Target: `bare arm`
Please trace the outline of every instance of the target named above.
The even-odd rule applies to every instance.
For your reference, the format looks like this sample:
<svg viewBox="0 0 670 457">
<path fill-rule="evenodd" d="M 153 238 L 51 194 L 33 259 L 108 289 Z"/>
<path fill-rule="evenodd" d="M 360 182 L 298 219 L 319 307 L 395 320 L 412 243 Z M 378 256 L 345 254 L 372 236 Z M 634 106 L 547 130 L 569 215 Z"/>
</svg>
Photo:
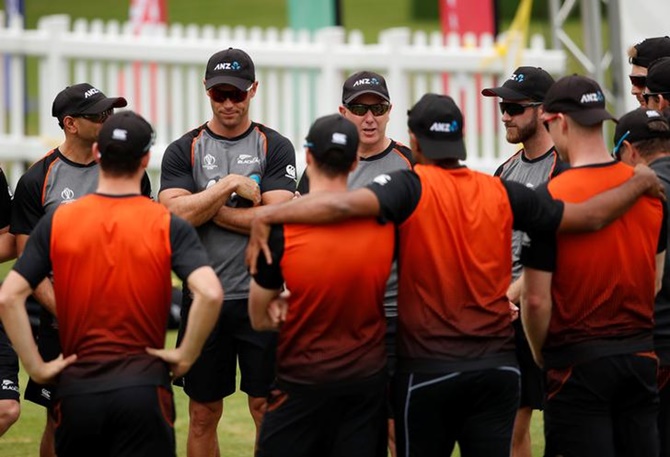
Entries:
<svg viewBox="0 0 670 457">
<path fill-rule="evenodd" d="M 593 231 L 601 229 L 623 215 L 645 192 L 655 196 L 664 196 L 662 185 L 653 171 L 645 165 L 638 165 L 632 178 L 617 187 L 601 193 L 582 203 L 565 203 L 565 208 L 559 231 L 566 232 Z"/>
<path fill-rule="evenodd" d="M 32 293 L 36 300 L 54 316 L 56 316 L 56 309 L 55 294 L 52 283 L 49 278 L 46 278 L 36 287 Z M 20 234 L 16 236 L 16 243 L 18 255 L 22 255 L 29 237 L 28 235 Z"/>
<path fill-rule="evenodd" d="M 514 304 L 518 305 L 520 301 L 521 292 L 523 287 L 523 275 L 522 275 L 510 285 L 508 289 L 506 294 L 509 301 Z"/>
<path fill-rule="evenodd" d="M 260 208 L 255 212 L 255 216 L 251 224 L 250 237 L 246 253 L 246 262 L 250 269 L 251 274 L 257 274 L 256 264 L 259 253 L 263 252 L 268 264 L 272 264 L 271 254 L 267 243 L 270 229 L 270 225 L 282 223 L 301 223 L 322 224 L 338 222 L 355 217 L 372 217 L 380 215 L 381 210 L 379 201 L 374 193 L 365 187 L 354 191 L 326 193 L 311 193 L 306 196 L 284 203 Z"/>
<path fill-rule="evenodd" d="M 35 381 L 41 384 L 50 383 L 63 369 L 76 360 L 76 356 L 74 353 L 65 360 L 62 355 L 46 364 L 39 353 L 33 337 L 25 305 L 26 299 L 32 291 L 28 282 L 18 273 L 11 271 L 5 280 L 0 291 L 0 314 L 4 327 L 13 346 L 20 358 L 29 376 Z"/>
<path fill-rule="evenodd" d="M 250 287 L 249 304 L 249 315 L 252 327 L 258 331 L 265 331 L 269 330 L 278 331 L 285 320 L 286 316 L 287 306 L 286 297 L 281 295 L 281 289 L 267 289 L 260 286 L 252 279 Z"/>
<path fill-rule="evenodd" d="M 189 313 L 187 327 L 179 347 L 172 349 L 164 349 L 146 348 L 147 352 L 162 359 L 170 364 L 173 377 L 183 376 L 191 367 L 200 354 L 206 340 L 213 329 L 218 319 L 223 299 L 223 291 L 220 282 L 213 269 L 208 266 L 196 269 L 187 278 L 188 286 L 194 297 Z"/>
<path fill-rule="evenodd" d="M 234 232 L 245 234 L 250 234 L 251 223 L 260 207 L 246 208 L 233 208 L 225 206 L 221 206 L 213 217 L 213 221 L 219 226 Z M 277 190 L 262 193 L 262 205 L 264 206 L 282 203 L 290 200 L 294 197 L 294 193 L 284 190 Z"/>
<path fill-rule="evenodd" d="M 658 293 L 662 287 L 662 281 L 664 273 L 664 267 L 665 261 L 666 251 L 664 251 L 656 255 L 655 259 L 656 263 L 655 284 L 655 294 L 659 294 Z"/>
<path fill-rule="evenodd" d="M 521 316 L 524 329 L 534 359 L 538 366 L 542 367 L 544 363 L 542 353 L 542 349 L 545 343 L 550 323 L 552 309 L 551 290 L 552 273 L 525 267 L 523 274 L 524 277 L 523 282 L 524 286 L 521 296 Z"/>
<path fill-rule="evenodd" d="M 185 189 L 173 188 L 161 191 L 158 196 L 160 203 L 167 207 L 169 211 L 186 220 L 194 226 L 199 226 L 212 219 L 234 191 L 256 204 L 260 202 L 260 191 L 258 185 L 254 180 L 240 175 L 230 174 L 221 179 L 208 188 L 195 194 Z"/>
<path fill-rule="evenodd" d="M 16 258 L 17 253 L 15 236 L 9 233 L 9 226 L 0 229 L 0 262 L 4 262 Z"/>
</svg>

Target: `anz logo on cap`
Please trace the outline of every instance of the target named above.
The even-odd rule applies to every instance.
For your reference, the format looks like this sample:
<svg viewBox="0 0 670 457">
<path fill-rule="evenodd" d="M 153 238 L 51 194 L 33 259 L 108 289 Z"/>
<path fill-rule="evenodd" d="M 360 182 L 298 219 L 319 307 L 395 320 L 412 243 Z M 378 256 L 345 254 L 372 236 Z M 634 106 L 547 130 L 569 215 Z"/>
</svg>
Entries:
<svg viewBox="0 0 670 457">
<path fill-rule="evenodd" d="M 596 91 L 598 92 L 587 93 L 582 95 L 580 101 L 580 103 L 584 104 L 585 103 L 595 103 L 604 102 L 604 96 L 602 92 L 600 91 Z"/>
<path fill-rule="evenodd" d="M 234 62 L 223 62 L 219 63 L 215 66 L 214 71 L 223 70 L 231 70 L 236 71 L 241 69 L 241 65 L 236 61 L 232 61 Z"/>
<path fill-rule="evenodd" d="M 510 76 L 509 80 L 515 81 L 519 83 L 523 82 L 525 79 L 525 75 L 523 74 L 518 74 L 514 73 Z"/>
<path fill-rule="evenodd" d="M 458 121 L 454 120 L 450 123 L 444 122 L 434 122 L 431 126 L 429 130 L 435 132 L 452 133 L 458 131 L 459 125 Z"/>
<path fill-rule="evenodd" d="M 354 81 L 353 87 L 356 87 L 360 85 L 379 85 L 380 83 L 378 79 L 373 77 L 374 78 L 364 78 L 360 79 L 355 82 Z"/>
</svg>

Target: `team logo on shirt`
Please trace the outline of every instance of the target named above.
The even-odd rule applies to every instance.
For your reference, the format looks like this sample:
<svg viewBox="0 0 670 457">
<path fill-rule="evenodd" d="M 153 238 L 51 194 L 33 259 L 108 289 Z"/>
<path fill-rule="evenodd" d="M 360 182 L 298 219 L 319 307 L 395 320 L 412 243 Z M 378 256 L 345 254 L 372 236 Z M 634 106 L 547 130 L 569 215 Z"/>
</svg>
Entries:
<svg viewBox="0 0 670 457">
<path fill-rule="evenodd" d="M 219 166 L 215 164 L 216 160 L 215 157 L 210 154 L 208 154 L 203 157 L 204 167 L 205 169 L 210 170 L 211 170 L 218 167 Z"/>
<path fill-rule="evenodd" d="M 0 387 L 1 390 L 11 390 L 16 392 L 20 391 L 18 387 L 12 380 L 8 379 L 3 379 L 1 384 Z"/>
<path fill-rule="evenodd" d="M 67 187 L 61 192 L 62 203 L 70 203 L 74 201 L 75 200 L 75 196 L 74 191 Z"/>
<path fill-rule="evenodd" d="M 237 164 L 249 164 L 260 163 L 260 158 L 247 154 L 243 154 L 239 155 L 237 160 Z"/>
<path fill-rule="evenodd" d="M 296 180 L 296 170 L 294 166 L 292 165 L 287 165 L 286 168 L 286 172 L 285 177 L 292 179 L 292 180 Z"/>
<path fill-rule="evenodd" d="M 387 184 L 387 183 L 391 181 L 391 177 L 387 174 L 382 174 L 380 175 L 379 175 L 373 179 L 373 182 L 378 184 L 382 186 Z"/>
</svg>

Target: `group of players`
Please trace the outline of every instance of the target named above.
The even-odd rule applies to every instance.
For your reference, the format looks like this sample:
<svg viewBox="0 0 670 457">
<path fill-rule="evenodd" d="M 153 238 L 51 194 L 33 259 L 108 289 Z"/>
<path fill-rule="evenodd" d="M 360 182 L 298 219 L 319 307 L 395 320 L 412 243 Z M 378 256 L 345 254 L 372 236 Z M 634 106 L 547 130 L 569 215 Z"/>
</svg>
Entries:
<svg viewBox="0 0 670 457">
<path fill-rule="evenodd" d="M 519 67 L 502 86 L 484 89 L 482 95 L 498 97 L 508 142 L 524 146 L 490 177 L 461 166 L 466 157 L 461 110 L 448 95 L 425 94 L 408 113 L 410 149 L 385 136 L 392 105 L 384 77 L 369 70 L 355 73 L 344 82 L 339 113 L 317 119 L 306 137 L 307 168 L 296 190 L 295 150 L 281 134 L 249 118 L 249 106 L 259 87 L 252 58 L 242 50 L 230 48 L 214 54 L 207 63 L 203 85 L 212 107 L 212 119 L 173 142 L 163 154 L 158 203 L 152 202 L 146 168 L 154 136 L 151 125 L 131 111 L 112 112 L 128 103 L 84 83 L 65 88 L 54 100 L 53 112 L 64 132 L 64 142 L 31 167 L 19 181 L 12 203 L 8 194 L 1 199 L 0 259 L 21 255 L 0 291 L 0 380 L 0 435 L 19 417 L 18 354 L 31 378 L 25 397 L 48 407 L 40 455 L 175 455 L 171 378 L 189 395 L 188 456 L 219 456 L 217 429 L 225 397 L 235 392 L 237 365 L 257 430 L 256 456 L 386 455 L 447 456 L 458 442 L 462 456 L 530 455 L 530 420 L 533 409 L 544 409 L 547 455 L 669 455 L 670 407 L 664 388 L 670 377 L 668 287 L 661 288 L 667 234 L 664 205 L 651 195 L 660 188 L 655 173 L 635 164 L 646 163 L 670 186 L 670 127 L 662 110 L 670 105 L 670 37 L 648 39 L 631 48 L 632 82 L 643 107 L 622 117 L 615 132 L 615 158 L 606 149 L 601 123 L 612 118 L 596 81 L 573 75 L 556 81 L 541 68 Z M 163 349 L 171 285 L 170 269 L 184 281 L 181 328 L 176 349 Z M 37 345 L 31 335 L 24 304 L 31 292 L 43 306 Z"/>
</svg>

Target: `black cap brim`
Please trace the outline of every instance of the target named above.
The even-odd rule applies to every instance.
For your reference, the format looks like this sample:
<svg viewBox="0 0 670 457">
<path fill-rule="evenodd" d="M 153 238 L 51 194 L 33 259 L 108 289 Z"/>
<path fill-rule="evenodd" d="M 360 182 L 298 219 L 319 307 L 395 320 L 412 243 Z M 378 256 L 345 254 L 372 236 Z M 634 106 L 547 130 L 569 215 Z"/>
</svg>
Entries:
<svg viewBox="0 0 670 457">
<path fill-rule="evenodd" d="M 592 126 L 607 120 L 611 120 L 618 124 L 618 120 L 613 116 L 604 108 L 594 108 L 587 110 L 582 110 L 570 112 L 566 112 L 565 114 L 571 117 L 574 121 L 583 126 Z"/>
<path fill-rule="evenodd" d="M 505 87 L 496 87 L 494 88 L 486 88 L 481 91 L 482 95 L 490 97 L 497 96 L 505 99 L 516 100 L 521 100 L 530 99 L 530 97 L 521 93 Z"/>
<path fill-rule="evenodd" d="M 108 97 L 110 98 L 105 98 L 97 102 L 85 109 L 78 113 L 73 114 L 97 114 L 108 110 L 114 108 L 119 108 L 127 106 L 127 100 L 123 97 Z"/>
<path fill-rule="evenodd" d="M 205 81 L 205 86 L 207 90 L 208 90 L 215 86 L 225 84 L 231 85 L 243 91 L 248 91 L 254 83 L 246 79 L 221 75 L 223 76 L 216 76 Z"/>
<path fill-rule="evenodd" d="M 384 100 L 388 102 L 390 102 L 390 100 L 388 96 L 378 91 L 372 90 L 366 89 L 368 90 L 362 90 L 353 94 L 346 99 L 343 99 L 343 104 L 347 104 L 354 100 L 358 97 L 365 94 L 372 94 L 376 95 L 380 97 Z"/>
<path fill-rule="evenodd" d="M 465 144 L 462 138 L 451 140 L 437 140 L 424 137 L 416 136 L 422 154 L 426 157 L 433 160 L 448 159 L 466 160 L 466 151 Z"/>
</svg>

